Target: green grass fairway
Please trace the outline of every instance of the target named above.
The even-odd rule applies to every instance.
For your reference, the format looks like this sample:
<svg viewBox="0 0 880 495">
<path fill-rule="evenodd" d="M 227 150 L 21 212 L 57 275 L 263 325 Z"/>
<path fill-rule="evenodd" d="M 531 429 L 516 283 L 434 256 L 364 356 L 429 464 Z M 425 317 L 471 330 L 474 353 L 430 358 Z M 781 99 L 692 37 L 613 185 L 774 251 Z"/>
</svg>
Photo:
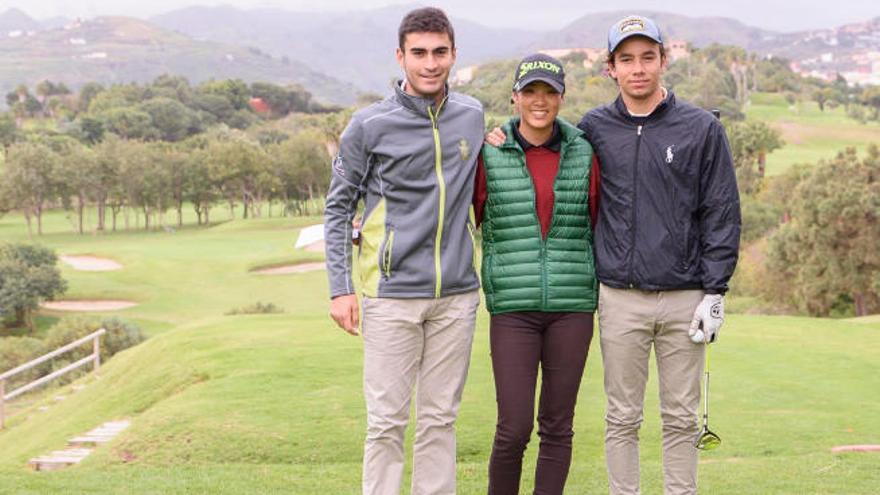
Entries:
<svg viewBox="0 0 880 495">
<path fill-rule="evenodd" d="M 785 143 L 784 147 L 768 155 L 766 174 L 777 175 L 782 173 L 794 164 L 803 163 L 814 164 L 821 159 L 830 159 L 847 147 L 854 147 L 863 152 L 869 142 L 880 143 L 880 124 L 873 122 L 862 124 L 848 117 L 843 107 L 833 109 L 826 108 L 822 113 L 814 101 L 797 102 L 792 108 L 781 94 L 755 93 L 750 96 L 751 104 L 745 108 L 748 119 L 762 120 L 781 132 Z"/>
<path fill-rule="evenodd" d="M 232 309 L 250 305 L 258 301 L 275 303 L 294 315 L 326 303 L 325 290 L 314 290 L 304 294 L 289 276 L 278 277 L 253 275 L 248 270 L 269 264 L 323 260 L 323 254 L 295 251 L 293 247 L 300 227 L 322 222 L 320 218 L 302 219 L 269 218 L 223 223 L 210 228 L 186 227 L 175 232 L 134 230 L 95 236 L 73 234 L 63 215 L 56 212 L 45 218 L 45 236 L 33 238 L 65 255 L 87 254 L 111 258 L 123 265 L 123 270 L 108 272 L 85 272 L 75 270 L 60 262 L 63 275 L 69 282 L 69 289 L 62 299 L 129 299 L 139 303 L 136 307 L 113 313 L 140 322 L 150 332 L 211 316 L 220 316 Z M 0 219 L 0 239 L 27 241 L 27 231 L 20 215 L 9 215 Z M 314 277 L 316 284 L 324 280 L 323 272 Z"/>
<path fill-rule="evenodd" d="M 78 237 L 53 213 L 42 242 L 66 254 L 108 255 L 126 266 L 119 272 L 87 273 L 64 269 L 73 297 L 132 298 L 141 305 L 116 314 L 140 322 L 153 335 L 148 341 L 109 360 L 99 376 L 81 379 L 82 390 L 57 389 L 10 419 L 10 428 L 0 433 L 0 494 L 358 494 L 365 413 L 361 392 L 361 341 L 334 328 L 327 315 L 325 272 L 269 277 L 247 273 L 254 266 L 321 256 L 292 251 L 298 228 L 320 219 L 269 219 L 231 222 L 205 229 L 190 228 L 173 233 L 131 233 Z M 880 483 L 880 453 L 831 454 L 833 445 L 880 443 L 880 362 L 880 322 L 731 315 L 713 352 L 712 424 L 724 442 L 718 450 L 701 455 L 701 494 L 875 494 Z M 487 316 L 480 314 L 470 374 L 458 425 L 459 494 L 486 493 L 486 469 L 495 422 L 495 404 L 488 349 Z M 595 337 L 578 404 L 574 459 L 566 494 L 605 494 L 607 489 L 602 442 L 604 401 L 599 346 Z M 131 417 L 133 426 L 76 467 L 53 473 L 33 473 L 25 467 L 29 458 L 63 448 L 67 439 L 109 420 Z M 662 493 L 657 386 L 653 376 L 648 389 L 642 439 L 643 494 Z M 273 302 L 287 311 L 277 315 L 223 316 L 226 311 L 258 302 Z M 535 438 L 527 450 L 522 493 L 532 486 L 537 442 Z M 23 231 L 23 222 L 17 215 L 0 218 L 0 234 Z M 60 393 L 68 398 L 59 402 L 51 398 Z"/>
</svg>

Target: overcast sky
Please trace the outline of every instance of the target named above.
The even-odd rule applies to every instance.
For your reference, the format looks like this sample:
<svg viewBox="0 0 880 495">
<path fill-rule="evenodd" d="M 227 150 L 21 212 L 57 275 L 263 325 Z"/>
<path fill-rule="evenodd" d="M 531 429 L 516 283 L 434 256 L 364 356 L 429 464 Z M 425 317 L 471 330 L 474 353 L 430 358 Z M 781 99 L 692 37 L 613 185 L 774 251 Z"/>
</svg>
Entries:
<svg viewBox="0 0 880 495">
<path fill-rule="evenodd" d="M 451 15 L 474 20 L 492 26 L 549 29 L 561 27 L 583 14 L 611 10 L 627 10 L 636 12 L 640 9 L 665 11 L 692 16 L 722 16 L 734 18 L 754 26 L 780 31 L 792 31 L 817 28 L 827 28 L 880 16 L 880 0 L 800 0 L 747 0 L 716 2 L 701 0 L 631 0 L 624 2 L 586 2 L 582 0 L 451 0 L 428 2 L 381 0 L 264 0 L 138 0 L 0 0 L 1 8 L 16 7 L 37 18 L 56 16 L 77 17 L 91 17 L 99 15 L 123 15 L 146 17 L 191 5 L 212 5 L 225 4 L 245 8 L 271 7 L 292 10 L 322 10 L 343 11 L 354 8 L 360 9 L 399 4 L 417 3 L 442 7 Z M 534 5 L 540 5 L 540 15 L 533 13 Z"/>
</svg>

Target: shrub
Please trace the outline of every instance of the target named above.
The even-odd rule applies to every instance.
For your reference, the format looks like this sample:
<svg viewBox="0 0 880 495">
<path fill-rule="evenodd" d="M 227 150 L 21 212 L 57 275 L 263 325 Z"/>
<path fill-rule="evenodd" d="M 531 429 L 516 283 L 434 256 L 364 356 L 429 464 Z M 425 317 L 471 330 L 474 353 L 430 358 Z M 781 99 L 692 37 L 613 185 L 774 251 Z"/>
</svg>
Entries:
<svg viewBox="0 0 880 495">
<path fill-rule="evenodd" d="M 115 317 L 102 320 L 92 317 L 85 317 L 80 316 L 62 319 L 49 330 L 44 341 L 46 348 L 52 350 L 73 342 L 94 332 L 100 328 L 105 328 L 107 332 L 101 339 L 100 346 L 100 356 L 102 362 L 106 362 L 110 357 L 123 350 L 143 342 L 145 339 L 139 327 Z M 93 348 L 86 343 L 52 360 L 52 369 L 56 370 L 84 358 L 93 352 Z M 59 379 L 59 383 L 68 383 L 91 369 L 87 366 L 78 372 L 71 373 Z"/>
<path fill-rule="evenodd" d="M 266 303 L 258 302 L 252 305 L 233 309 L 224 314 L 229 315 L 263 314 L 269 314 L 284 313 L 284 310 L 273 303 Z"/>
<path fill-rule="evenodd" d="M 123 350 L 143 342 L 145 339 L 139 327 L 115 317 L 102 320 L 96 318 L 79 316 L 62 319 L 48 331 L 45 341 L 46 347 L 50 349 L 58 348 L 90 334 L 101 328 L 105 328 L 107 332 L 101 339 L 101 359 L 105 360 Z M 89 346 L 83 345 L 81 349 L 72 350 L 67 356 L 76 357 L 72 360 L 81 359 L 93 351 Z"/>
<path fill-rule="evenodd" d="M 783 213 L 779 207 L 762 201 L 752 196 L 744 195 L 741 199 L 742 223 L 742 242 L 745 244 L 753 242 L 763 237 L 780 224 Z"/>
<path fill-rule="evenodd" d="M 8 337 L 0 339 L 0 373 L 5 372 L 49 352 L 41 340 L 30 337 Z M 50 368 L 50 364 L 45 363 L 27 371 L 23 372 L 7 382 L 6 392 L 32 381 L 46 374 Z"/>
<path fill-rule="evenodd" d="M 102 363 L 119 352 L 146 340 L 139 327 L 115 317 L 102 320 L 85 317 L 72 317 L 61 320 L 48 330 L 46 337 L 42 340 L 29 337 L 12 337 L 0 338 L 0 373 L 7 371 L 88 335 L 100 328 L 105 328 L 108 332 L 101 338 L 100 353 Z M 17 376 L 7 384 L 7 391 L 39 378 L 86 357 L 94 351 L 91 345 L 84 344 Z M 57 379 L 52 383 L 59 384 L 69 383 L 91 369 L 87 366 Z"/>
<path fill-rule="evenodd" d="M 860 105 L 854 104 L 850 104 L 846 114 L 851 118 L 857 121 L 862 124 L 865 124 L 867 121 L 867 117 L 866 113 L 865 108 Z"/>
</svg>

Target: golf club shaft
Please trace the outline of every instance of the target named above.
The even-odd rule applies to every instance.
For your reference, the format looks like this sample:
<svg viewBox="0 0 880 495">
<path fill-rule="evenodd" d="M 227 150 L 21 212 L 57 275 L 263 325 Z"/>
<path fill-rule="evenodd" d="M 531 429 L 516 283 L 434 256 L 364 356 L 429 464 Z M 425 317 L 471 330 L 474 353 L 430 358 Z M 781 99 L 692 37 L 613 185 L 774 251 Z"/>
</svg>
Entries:
<svg viewBox="0 0 880 495">
<path fill-rule="evenodd" d="M 705 365 L 704 388 L 703 392 L 704 398 L 704 423 L 706 427 L 708 427 L 709 407 L 709 382 L 710 378 L 709 363 L 709 345 L 710 344 L 706 343 L 705 360 Z"/>
</svg>

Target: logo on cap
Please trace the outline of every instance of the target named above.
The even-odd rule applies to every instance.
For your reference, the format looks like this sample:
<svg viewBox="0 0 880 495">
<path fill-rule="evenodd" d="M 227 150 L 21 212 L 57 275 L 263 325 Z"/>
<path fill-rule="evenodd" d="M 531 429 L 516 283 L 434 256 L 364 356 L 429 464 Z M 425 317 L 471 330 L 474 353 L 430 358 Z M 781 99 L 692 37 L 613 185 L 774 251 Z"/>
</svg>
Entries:
<svg viewBox="0 0 880 495">
<path fill-rule="evenodd" d="M 620 24 L 619 29 L 620 33 L 625 33 L 633 31 L 644 31 L 646 28 L 644 21 L 640 18 L 630 18 L 623 20 Z"/>
<path fill-rule="evenodd" d="M 532 82 L 541 81 L 551 86 L 560 93 L 563 93 L 565 88 L 564 77 L 564 69 L 562 63 L 558 60 L 546 54 L 536 53 L 521 60 L 514 71 L 514 80 L 513 91 L 518 92 Z"/>
<path fill-rule="evenodd" d="M 636 15 L 632 15 L 626 17 L 611 25 L 608 36 L 608 51 L 612 53 L 623 40 L 635 35 L 644 36 L 658 43 L 662 43 L 662 36 L 654 21 L 646 17 Z"/>
<path fill-rule="evenodd" d="M 520 65 L 518 79 L 522 79 L 526 74 L 534 70 L 543 70 L 559 74 L 562 69 L 557 65 L 551 62 L 539 60 L 540 61 L 535 61 L 525 62 Z"/>
</svg>

